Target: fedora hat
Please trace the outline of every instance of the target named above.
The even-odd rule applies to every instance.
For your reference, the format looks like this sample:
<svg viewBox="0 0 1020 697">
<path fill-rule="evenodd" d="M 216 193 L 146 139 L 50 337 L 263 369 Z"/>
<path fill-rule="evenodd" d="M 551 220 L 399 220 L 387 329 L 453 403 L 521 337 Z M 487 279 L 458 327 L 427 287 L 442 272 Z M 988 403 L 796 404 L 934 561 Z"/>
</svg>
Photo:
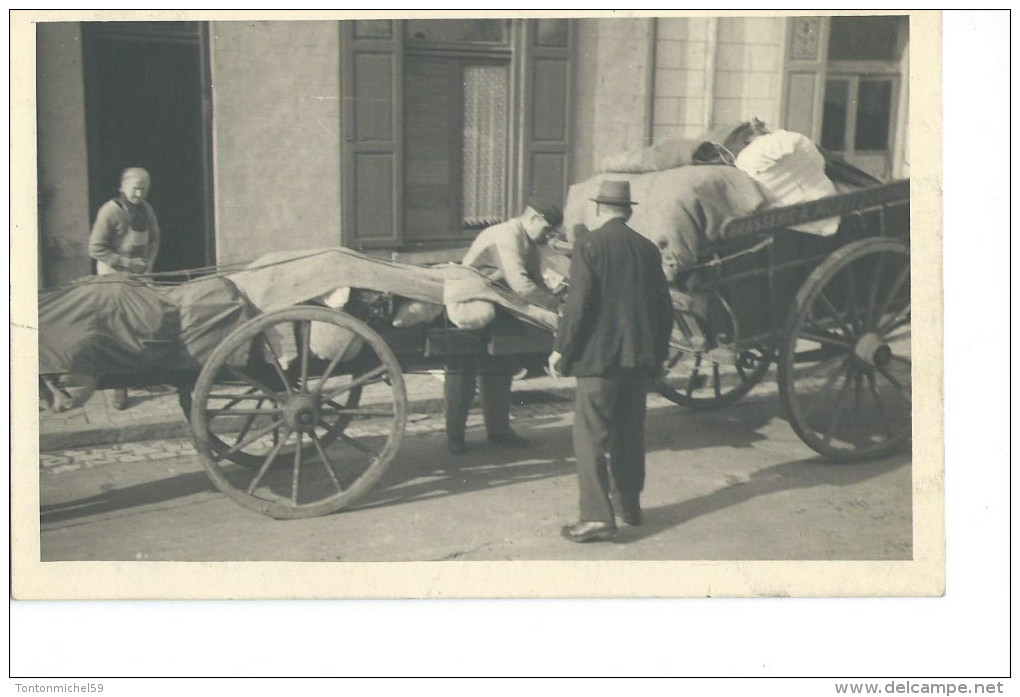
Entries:
<svg viewBox="0 0 1020 697">
<path fill-rule="evenodd" d="M 629 206 L 638 204 L 630 199 L 630 185 L 629 181 L 614 180 L 603 180 L 600 185 L 597 197 L 589 200 L 599 203 L 621 206 Z"/>
</svg>

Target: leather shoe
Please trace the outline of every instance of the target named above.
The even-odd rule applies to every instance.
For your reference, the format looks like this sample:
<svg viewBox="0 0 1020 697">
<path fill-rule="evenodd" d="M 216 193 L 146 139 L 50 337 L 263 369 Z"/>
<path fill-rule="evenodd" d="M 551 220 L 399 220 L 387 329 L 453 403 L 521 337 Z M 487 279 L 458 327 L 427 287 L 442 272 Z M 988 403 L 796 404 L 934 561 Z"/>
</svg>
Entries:
<svg viewBox="0 0 1020 697">
<path fill-rule="evenodd" d="M 464 455 L 467 451 L 467 446 L 464 440 L 448 440 L 447 445 L 449 452 L 454 455 Z"/>
<path fill-rule="evenodd" d="M 571 525 L 564 526 L 561 530 L 561 534 L 564 538 L 577 543 L 583 543 L 602 540 L 611 540 L 616 534 L 617 530 L 615 523 L 598 521 L 582 521 Z"/>
<path fill-rule="evenodd" d="M 495 445 L 517 448 L 528 448 L 532 443 L 527 439 L 513 432 L 504 434 L 488 435 L 489 442 Z"/>
</svg>

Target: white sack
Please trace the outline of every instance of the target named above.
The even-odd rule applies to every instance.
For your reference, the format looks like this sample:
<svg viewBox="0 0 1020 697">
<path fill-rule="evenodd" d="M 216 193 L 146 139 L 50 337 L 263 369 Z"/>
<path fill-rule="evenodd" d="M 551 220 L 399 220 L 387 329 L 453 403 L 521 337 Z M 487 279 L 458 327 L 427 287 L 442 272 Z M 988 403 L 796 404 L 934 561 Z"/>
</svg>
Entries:
<svg viewBox="0 0 1020 697">
<path fill-rule="evenodd" d="M 802 134 L 783 130 L 778 131 L 758 136 L 739 153 L 734 164 L 769 190 L 776 200 L 776 205 L 785 206 L 806 202 L 837 194 L 835 187 L 825 174 L 825 159 L 812 141 Z M 794 226 L 796 230 L 828 236 L 835 233 L 839 225 L 839 216 Z"/>
</svg>

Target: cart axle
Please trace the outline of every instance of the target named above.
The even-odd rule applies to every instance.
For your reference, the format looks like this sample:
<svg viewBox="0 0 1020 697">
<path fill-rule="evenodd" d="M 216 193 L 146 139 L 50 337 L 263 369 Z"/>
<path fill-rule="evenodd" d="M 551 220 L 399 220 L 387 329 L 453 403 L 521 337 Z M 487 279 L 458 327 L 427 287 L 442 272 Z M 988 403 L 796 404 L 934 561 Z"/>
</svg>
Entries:
<svg viewBox="0 0 1020 697">
<path fill-rule="evenodd" d="M 867 367 L 886 367 L 892 358 L 892 351 L 879 334 L 870 332 L 861 336 L 854 346 L 854 354 L 859 363 Z"/>
<path fill-rule="evenodd" d="M 284 408 L 283 412 L 286 423 L 294 429 L 303 432 L 312 432 L 319 421 L 319 411 L 317 400 L 310 395 L 298 394 L 288 401 Z"/>
</svg>

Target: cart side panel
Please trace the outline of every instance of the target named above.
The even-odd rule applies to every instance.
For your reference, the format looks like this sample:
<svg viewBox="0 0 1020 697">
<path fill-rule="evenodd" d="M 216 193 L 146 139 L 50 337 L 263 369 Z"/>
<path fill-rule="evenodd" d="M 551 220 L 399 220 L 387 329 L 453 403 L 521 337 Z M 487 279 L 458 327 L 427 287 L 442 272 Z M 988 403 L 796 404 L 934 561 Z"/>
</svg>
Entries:
<svg viewBox="0 0 1020 697">
<path fill-rule="evenodd" d="M 701 270 L 693 276 L 689 287 L 708 293 L 709 326 L 714 338 L 733 330 L 730 311 L 738 324 L 740 341 L 773 333 L 785 320 L 797 292 L 814 268 L 839 249 L 863 238 L 881 236 L 909 239 L 909 182 L 896 182 L 866 190 L 769 211 L 733 221 L 726 226 L 735 239 L 711 245 L 700 260 L 704 263 L 714 258 L 724 260 L 718 266 Z M 783 228 L 767 230 L 766 224 L 792 224 L 812 220 L 832 213 L 842 214 L 840 227 L 834 235 L 825 237 Z M 741 254 L 770 236 L 773 244 L 753 253 Z"/>
</svg>

